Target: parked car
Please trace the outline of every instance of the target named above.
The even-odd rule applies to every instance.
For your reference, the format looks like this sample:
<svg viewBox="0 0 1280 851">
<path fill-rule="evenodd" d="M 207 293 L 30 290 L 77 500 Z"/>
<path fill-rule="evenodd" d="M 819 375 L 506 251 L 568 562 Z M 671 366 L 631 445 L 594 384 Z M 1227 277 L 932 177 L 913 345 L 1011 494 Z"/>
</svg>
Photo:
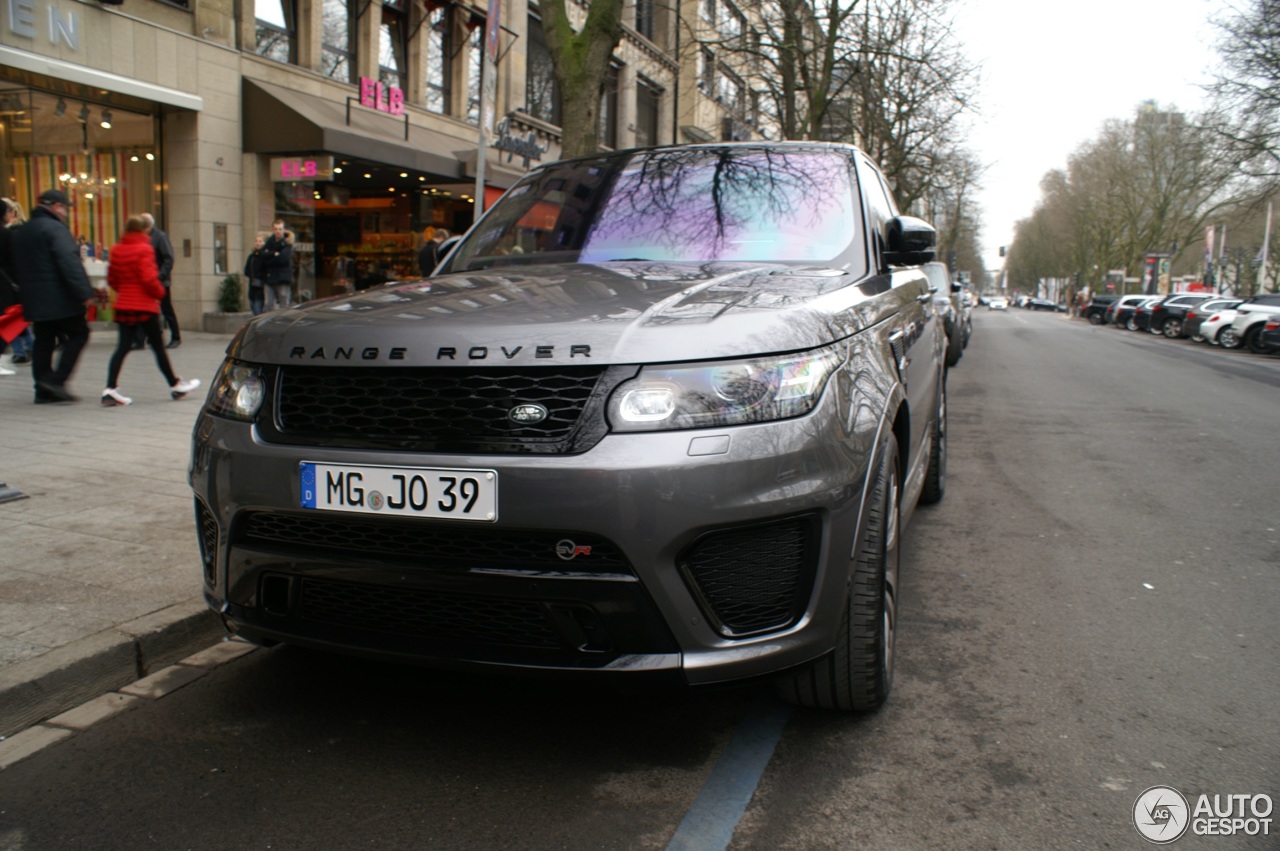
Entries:
<svg viewBox="0 0 1280 851">
<path fill-rule="evenodd" d="M 1210 299 L 1188 310 L 1183 318 L 1180 336 L 1189 338 L 1196 342 L 1204 342 L 1204 337 L 1201 331 L 1201 325 L 1209 316 L 1220 311 L 1234 308 L 1241 303 L 1241 299 L 1219 297 Z"/>
<path fill-rule="evenodd" d="M 1280 316 L 1267 319 L 1261 337 L 1263 344 L 1271 347 L 1273 351 L 1280 349 Z"/>
<path fill-rule="evenodd" d="M 955 366 L 963 355 L 965 340 L 968 308 L 964 306 L 962 298 L 962 285 L 952 283 L 949 269 L 944 262 L 934 261 L 924 265 L 924 270 L 929 279 L 936 311 L 943 322 L 947 340 L 946 351 L 946 363 L 949 368 Z"/>
<path fill-rule="evenodd" d="M 1254 297 L 1243 302 L 1236 308 L 1237 313 L 1233 323 L 1233 331 L 1243 345 L 1256 353 L 1270 353 L 1273 348 L 1261 340 L 1262 330 L 1267 320 L 1272 316 L 1280 313 L 1280 293 L 1272 293 Z"/>
<path fill-rule="evenodd" d="M 921 265 L 933 259 L 937 232 L 923 221 L 898 214 L 883 177 L 865 154 L 846 144 L 762 143 L 630 149 L 549 163 L 527 172 L 477 221 L 426 281 L 396 282 L 255 317 L 232 342 L 194 428 L 190 469 L 206 600 L 232 632 L 258 643 L 283 642 L 443 666 L 629 681 L 663 678 L 693 686 L 772 677 L 784 699 L 809 707 L 868 711 L 884 702 L 892 685 L 902 535 L 918 504 L 943 498 L 946 462 L 945 336 Z"/>
<path fill-rule="evenodd" d="M 1121 297 L 1113 295 L 1094 295 L 1081 312 L 1081 317 L 1087 320 L 1094 325 L 1105 324 L 1108 308 Z"/>
<path fill-rule="evenodd" d="M 1030 298 L 1025 305 L 1026 309 L 1036 310 L 1062 312 L 1066 312 L 1066 306 L 1046 299 Z"/>
<path fill-rule="evenodd" d="M 1154 334 L 1160 334 L 1170 339 L 1180 338 L 1184 318 L 1188 310 L 1217 297 L 1212 293 L 1180 293 L 1171 295 L 1152 305 L 1148 314 L 1147 329 Z"/>
<path fill-rule="evenodd" d="M 1241 340 L 1234 330 L 1233 323 L 1238 311 L 1234 309 L 1224 309 L 1206 317 L 1200 326 L 1200 332 L 1206 342 L 1211 345 L 1220 345 L 1224 348 L 1238 348 L 1241 344 Z"/>
<path fill-rule="evenodd" d="M 1157 306 L 1170 296 L 1165 295 L 1152 297 L 1136 305 L 1131 316 L 1132 330 L 1144 331 L 1149 330 L 1151 314 Z"/>
<path fill-rule="evenodd" d="M 1157 297 L 1146 294 L 1123 296 L 1120 300 L 1107 309 L 1111 317 L 1111 322 L 1115 327 L 1130 330 L 1138 330 L 1134 323 L 1133 314 L 1137 307 L 1146 303 Z"/>
</svg>

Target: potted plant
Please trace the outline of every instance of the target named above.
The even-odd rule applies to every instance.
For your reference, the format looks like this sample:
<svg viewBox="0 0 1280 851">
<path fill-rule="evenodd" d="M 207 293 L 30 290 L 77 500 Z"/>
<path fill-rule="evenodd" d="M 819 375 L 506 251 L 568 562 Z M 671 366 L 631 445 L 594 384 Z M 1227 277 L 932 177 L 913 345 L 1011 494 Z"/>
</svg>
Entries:
<svg viewBox="0 0 1280 851">
<path fill-rule="evenodd" d="M 217 301 L 218 313 L 205 313 L 203 317 L 203 331 L 210 333 L 234 333 L 253 315 L 243 309 L 243 300 L 244 290 L 239 274 L 229 273 L 221 280 Z"/>
</svg>

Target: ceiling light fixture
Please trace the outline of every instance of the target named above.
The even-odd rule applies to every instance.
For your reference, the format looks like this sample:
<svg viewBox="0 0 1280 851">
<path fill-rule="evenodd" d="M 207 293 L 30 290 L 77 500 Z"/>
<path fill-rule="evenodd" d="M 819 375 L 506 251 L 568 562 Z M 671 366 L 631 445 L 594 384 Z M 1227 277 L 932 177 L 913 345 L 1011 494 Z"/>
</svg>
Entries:
<svg viewBox="0 0 1280 851">
<path fill-rule="evenodd" d="M 103 109 L 100 125 L 103 129 L 112 129 L 112 115 L 110 111 L 106 109 Z"/>
<path fill-rule="evenodd" d="M 61 98 L 59 98 L 54 111 L 55 117 L 62 117 L 65 113 L 67 109 L 67 103 Z"/>
<path fill-rule="evenodd" d="M 90 117 L 90 110 L 86 103 L 82 107 L 78 115 L 81 122 L 87 123 Z"/>
</svg>

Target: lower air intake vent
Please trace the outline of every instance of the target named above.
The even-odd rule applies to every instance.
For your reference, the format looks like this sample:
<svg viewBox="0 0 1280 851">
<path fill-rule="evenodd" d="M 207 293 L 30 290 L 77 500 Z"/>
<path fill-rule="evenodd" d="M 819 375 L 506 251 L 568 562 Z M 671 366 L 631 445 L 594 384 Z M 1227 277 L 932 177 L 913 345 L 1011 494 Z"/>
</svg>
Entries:
<svg viewBox="0 0 1280 851">
<path fill-rule="evenodd" d="M 808 598 L 816 563 L 818 522 L 814 517 L 800 517 L 770 523 L 723 530 L 707 534 L 694 543 L 679 559 L 680 569 L 702 603 L 712 624 L 726 637 L 742 637 L 787 627 L 798 619 Z"/>
</svg>

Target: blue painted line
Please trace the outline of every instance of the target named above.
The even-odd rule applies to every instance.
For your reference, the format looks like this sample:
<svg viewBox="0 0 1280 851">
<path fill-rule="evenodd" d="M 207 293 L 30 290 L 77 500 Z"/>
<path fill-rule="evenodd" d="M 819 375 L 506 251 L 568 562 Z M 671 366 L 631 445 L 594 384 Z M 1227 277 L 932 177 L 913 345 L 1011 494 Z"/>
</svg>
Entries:
<svg viewBox="0 0 1280 851">
<path fill-rule="evenodd" d="M 704 785 L 667 846 L 667 851 L 722 851 L 727 848 L 781 737 L 790 714 L 790 708 L 775 699 L 761 698 L 754 703 L 740 723 Z"/>
</svg>

